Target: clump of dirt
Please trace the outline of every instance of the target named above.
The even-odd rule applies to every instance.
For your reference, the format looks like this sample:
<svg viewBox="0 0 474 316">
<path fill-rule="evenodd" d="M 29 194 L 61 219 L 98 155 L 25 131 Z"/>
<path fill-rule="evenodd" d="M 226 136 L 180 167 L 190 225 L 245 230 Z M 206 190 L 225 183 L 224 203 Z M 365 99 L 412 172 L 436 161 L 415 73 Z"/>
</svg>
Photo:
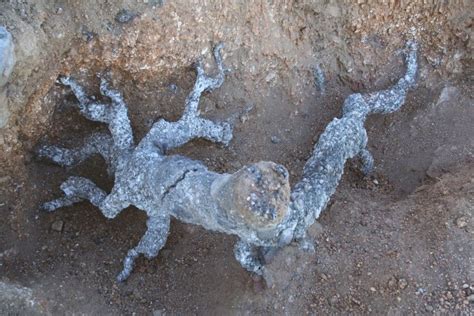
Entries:
<svg viewBox="0 0 474 316">
<path fill-rule="evenodd" d="M 469 270 L 472 236 L 472 178 L 474 119 L 472 88 L 472 13 L 467 2 L 431 4 L 390 1 L 385 4 L 303 1 L 253 3 L 208 1 L 121 1 L 91 5 L 87 2 L 13 1 L 0 3 L 0 23 L 14 36 L 16 63 L 6 87 L 7 104 L 0 104 L 7 125 L 0 129 L 0 280 L 29 288 L 41 307 L 38 311 L 96 313 L 171 312 L 206 313 L 290 311 L 357 312 L 469 311 L 473 280 Z M 350 92 L 382 89 L 396 81 L 405 69 L 399 52 L 407 38 L 417 38 L 420 48 L 418 83 L 399 112 L 386 116 L 373 116 L 368 121 L 369 147 L 375 157 L 376 173 L 366 179 L 348 164 L 345 178 L 313 234 L 319 246 L 314 256 L 289 247 L 270 261 L 273 280 L 267 286 L 241 269 L 232 256 L 234 237 L 207 232 L 198 227 L 173 222 L 168 244 L 155 260 L 139 259 L 136 271 L 125 285 L 113 282 L 126 250 L 136 243 L 145 229 L 145 216 L 135 209 L 129 209 L 113 221 L 105 220 L 95 208 L 85 202 L 49 215 L 38 212 L 37 205 L 59 194 L 58 185 L 70 175 L 88 176 L 106 190 L 112 185 L 102 161 L 94 158 L 68 171 L 34 158 L 33 150 L 39 141 L 76 147 L 85 136 L 104 127 L 85 120 L 72 109 L 73 96 L 54 82 L 59 74 L 72 74 L 93 94 L 97 94 L 97 73 L 108 72 L 128 103 L 137 141 L 158 118 L 178 119 L 195 77 L 190 65 L 201 57 L 209 70 L 213 67 L 209 52 L 214 43 L 225 42 L 224 62 L 232 71 L 221 88 L 202 98 L 201 113 L 218 121 L 241 112 L 231 145 L 227 149 L 202 141 L 193 141 L 178 152 L 203 161 L 213 170 L 231 172 L 248 163 L 267 159 L 287 166 L 293 183 L 297 180 L 316 140 L 329 121 L 340 113 L 342 102 Z"/>
</svg>

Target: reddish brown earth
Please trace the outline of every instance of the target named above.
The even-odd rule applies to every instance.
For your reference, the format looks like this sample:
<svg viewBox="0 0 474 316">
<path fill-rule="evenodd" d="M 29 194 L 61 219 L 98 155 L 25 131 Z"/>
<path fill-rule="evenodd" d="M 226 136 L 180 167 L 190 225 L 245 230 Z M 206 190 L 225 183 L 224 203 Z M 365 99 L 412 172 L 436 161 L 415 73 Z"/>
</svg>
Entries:
<svg viewBox="0 0 474 316">
<path fill-rule="evenodd" d="M 239 2 L 151 1 L 117 1 L 116 5 L 42 1 L 0 2 L 0 24 L 6 26 L 14 37 L 17 61 L 8 86 L 9 123 L 0 130 L 0 290 L 1 313 L 102 314 L 341 314 L 411 314 L 416 313 L 473 314 L 474 274 L 473 244 L 474 176 L 474 110 L 472 90 L 472 11 L 467 3 L 436 5 L 394 1 L 384 5 L 347 4 L 337 1 L 327 4 L 314 1 L 263 2 L 243 4 Z M 159 117 L 178 119 L 195 76 L 189 65 L 202 55 L 212 70 L 209 50 L 213 42 L 223 41 L 226 45 L 224 60 L 232 69 L 223 86 L 202 99 L 202 115 L 218 120 L 252 107 L 238 122 L 231 145 L 226 149 L 204 141 L 194 141 L 178 150 L 220 172 L 235 171 L 244 164 L 268 159 L 288 166 L 292 183 L 296 182 L 319 134 L 333 117 L 339 115 L 343 99 L 354 91 L 368 91 L 386 88 L 401 76 L 405 67 L 398 51 L 413 32 L 420 43 L 418 86 L 409 93 L 405 106 L 395 114 L 371 117 L 366 124 L 376 167 L 374 175 L 364 179 L 351 162 L 332 202 L 310 232 L 317 244 L 316 254 L 307 254 L 294 247 L 285 248 L 268 263 L 269 273 L 268 283 L 248 275 L 233 258 L 232 249 L 235 238 L 174 221 L 168 243 L 155 260 L 139 259 L 134 273 L 126 283 L 118 284 L 114 280 L 126 251 L 138 241 L 145 229 L 145 215 L 131 207 L 111 222 L 87 202 L 49 214 L 38 212 L 38 205 L 60 194 L 58 185 L 70 175 L 88 176 L 106 190 L 113 185 L 100 158 L 92 159 L 68 171 L 34 157 L 33 148 L 40 142 L 75 146 L 93 131 L 105 128 L 81 117 L 71 106 L 75 101 L 69 92 L 53 83 L 59 74 L 73 74 L 93 93 L 98 93 L 95 72 L 111 70 L 114 86 L 124 92 L 138 141 Z M 319 63 L 326 76 L 325 94 L 316 87 L 313 70 Z M 137 14 L 132 21 L 121 24 L 114 19 L 122 8 Z"/>
</svg>

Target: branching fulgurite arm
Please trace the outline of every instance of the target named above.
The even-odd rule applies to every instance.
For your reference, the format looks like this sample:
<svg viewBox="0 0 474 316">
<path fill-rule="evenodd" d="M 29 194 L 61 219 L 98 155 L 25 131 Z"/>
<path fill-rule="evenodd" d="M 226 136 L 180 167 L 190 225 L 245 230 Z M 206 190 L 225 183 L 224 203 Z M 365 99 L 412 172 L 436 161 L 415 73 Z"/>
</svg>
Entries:
<svg viewBox="0 0 474 316">
<path fill-rule="evenodd" d="M 46 211 L 53 211 L 58 208 L 71 205 L 86 199 L 90 201 L 95 206 L 99 207 L 102 202 L 106 197 L 106 193 L 95 185 L 91 180 L 81 177 L 71 177 L 60 185 L 60 189 L 64 192 L 65 196 L 61 198 L 48 202 L 43 204 L 41 208 Z"/>
<path fill-rule="evenodd" d="M 112 136 L 101 134 L 95 134 L 89 137 L 82 148 L 69 149 L 53 146 L 43 146 L 38 149 L 39 156 L 48 158 L 57 163 L 64 166 L 69 166 L 80 162 L 87 158 L 91 155 L 97 153 L 101 154 L 109 165 L 109 171 L 116 171 L 118 166 L 126 161 L 134 146 L 131 126 L 128 118 L 127 107 L 120 93 L 109 88 L 106 81 L 102 78 L 100 89 L 102 94 L 111 99 L 111 105 L 95 102 L 93 98 L 87 96 L 82 88 L 74 79 L 67 77 L 61 77 L 60 82 L 70 87 L 78 100 L 80 112 L 88 119 L 107 123 Z M 79 177 L 71 177 L 60 186 L 66 196 L 41 205 L 43 210 L 52 211 L 58 208 L 71 205 L 84 200 L 88 200 L 93 204 L 101 209 L 104 215 L 109 218 L 116 216 L 120 210 L 128 206 L 128 202 L 118 199 L 115 194 L 108 195 L 88 179 Z"/>
<path fill-rule="evenodd" d="M 42 145 L 37 151 L 39 157 L 49 158 L 54 162 L 64 167 L 72 166 L 80 163 L 94 154 L 100 154 L 105 160 L 111 169 L 109 173 L 112 173 L 115 166 L 114 157 L 114 149 L 112 137 L 109 135 L 101 133 L 96 133 L 88 137 L 85 141 L 83 146 L 70 149 L 52 145 Z"/>
<path fill-rule="evenodd" d="M 407 91 L 415 84 L 415 77 L 417 70 L 417 43 L 413 41 L 408 41 L 406 49 L 406 59 L 407 69 L 404 77 L 399 80 L 395 86 L 390 89 L 364 94 L 362 96 L 369 109 L 370 113 L 388 114 L 397 111 L 404 103 Z"/>
<path fill-rule="evenodd" d="M 108 105 L 96 102 L 93 98 L 87 96 L 82 87 L 73 79 L 69 77 L 59 77 L 60 82 L 67 86 L 69 86 L 79 102 L 78 107 L 81 113 L 90 120 L 107 123 L 112 136 L 101 133 L 93 134 L 86 139 L 82 147 L 70 149 L 49 145 L 44 145 L 38 148 L 37 152 L 40 157 L 45 157 L 62 166 L 71 166 L 79 163 L 96 153 L 101 155 L 106 161 L 109 168 L 109 173 L 113 173 L 122 157 L 126 153 L 133 149 L 133 135 L 127 111 L 127 107 L 120 93 L 109 88 L 107 81 L 101 78 L 100 90 L 102 95 L 110 98 L 112 104 Z"/>
<path fill-rule="evenodd" d="M 93 121 L 107 123 L 114 142 L 114 146 L 118 151 L 129 150 L 133 148 L 133 134 L 130 122 L 128 116 L 128 112 L 127 107 L 121 95 L 118 91 L 110 89 L 107 81 L 103 78 L 101 78 L 100 92 L 111 100 L 111 105 L 107 105 L 102 103 L 97 102 L 87 96 L 82 87 L 73 79 L 69 77 L 61 77 L 60 80 L 62 84 L 70 87 L 79 102 L 79 110 L 85 117 Z"/>
<path fill-rule="evenodd" d="M 342 118 L 333 120 L 326 128 L 314 148 L 312 155 L 305 165 L 302 180 L 293 188 L 290 207 L 292 214 L 290 219 L 286 224 L 286 230 L 293 230 L 293 238 L 304 240 L 307 228 L 313 224 L 327 204 L 335 190 L 343 174 L 345 161 L 359 155 L 362 159 L 364 172 L 370 172 L 373 165 L 373 157 L 367 149 L 367 136 L 364 126 L 366 116 L 371 113 L 390 113 L 399 109 L 405 101 L 407 91 L 414 85 L 417 68 L 417 43 L 410 41 L 407 45 L 407 53 L 406 60 L 407 68 L 405 76 L 398 81 L 391 89 L 365 94 L 356 93 L 349 96 L 344 103 Z"/>
<path fill-rule="evenodd" d="M 226 122 L 216 123 L 199 116 L 199 105 L 201 94 L 206 91 L 211 91 L 221 86 L 224 80 L 225 70 L 221 54 L 222 44 L 218 44 L 214 49 L 214 56 L 218 69 L 218 73 L 214 78 L 206 75 L 200 63 L 196 63 L 196 70 L 197 76 L 193 89 L 188 96 L 185 103 L 185 109 L 182 117 L 176 122 L 170 122 L 161 120 L 154 124 L 150 131 L 142 142 L 142 146 L 151 143 L 163 149 L 172 149 L 180 146 L 195 138 L 204 138 L 214 142 L 220 142 L 227 145 L 232 138 L 232 126 Z"/>
</svg>

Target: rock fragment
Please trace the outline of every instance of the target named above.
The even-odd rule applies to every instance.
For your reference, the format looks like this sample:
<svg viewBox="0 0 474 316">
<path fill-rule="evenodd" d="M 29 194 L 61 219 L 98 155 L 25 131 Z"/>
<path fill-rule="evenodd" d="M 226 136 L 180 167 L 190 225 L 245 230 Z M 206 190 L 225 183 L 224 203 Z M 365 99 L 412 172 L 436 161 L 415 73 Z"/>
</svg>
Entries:
<svg viewBox="0 0 474 316">
<path fill-rule="evenodd" d="M 408 281 L 407 283 L 406 279 L 401 278 L 400 280 L 399 278 L 398 285 L 400 289 L 405 289 L 408 285 Z"/>
<path fill-rule="evenodd" d="M 115 17 L 115 21 L 119 23 L 123 24 L 127 23 L 131 21 L 136 17 L 136 13 L 133 12 L 125 9 L 121 9 L 116 15 Z"/>
<path fill-rule="evenodd" d="M 457 218 L 455 222 L 456 226 L 459 228 L 463 228 L 467 226 L 467 222 L 468 222 L 467 218 L 464 216 L 460 216 L 462 217 Z"/>
<path fill-rule="evenodd" d="M 396 278 L 392 276 L 388 281 L 387 283 L 388 287 L 393 289 L 394 288 L 396 287 L 397 282 Z"/>
<path fill-rule="evenodd" d="M 52 223 L 51 228 L 53 231 L 62 232 L 64 224 L 65 223 L 61 220 L 57 220 Z"/>
<path fill-rule="evenodd" d="M 276 137 L 275 135 L 271 137 L 271 141 L 273 144 L 277 144 L 281 142 L 281 140 L 277 135 Z"/>
</svg>

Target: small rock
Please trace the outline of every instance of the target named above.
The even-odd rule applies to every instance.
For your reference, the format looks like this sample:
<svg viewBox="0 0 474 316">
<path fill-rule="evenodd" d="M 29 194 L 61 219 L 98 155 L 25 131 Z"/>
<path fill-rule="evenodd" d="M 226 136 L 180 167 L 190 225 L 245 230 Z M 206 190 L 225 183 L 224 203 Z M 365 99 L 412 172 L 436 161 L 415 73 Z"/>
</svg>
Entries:
<svg viewBox="0 0 474 316">
<path fill-rule="evenodd" d="M 246 114 L 244 114 L 239 117 L 241 123 L 245 123 L 249 118 L 250 117 Z"/>
<path fill-rule="evenodd" d="M 281 139 L 280 138 L 276 136 L 272 136 L 271 138 L 271 142 L 275 144 L 277 144 L 281 142 Z"/>
<path fill-rule="evenodd" d="M 0 314 L 5 315 L 37 315 L 50 314 L 52 313 L 44 308 L 43 302 L 37 299 L 32 289 L 5 282 L 0 281 Z"/>
<path fill-rule="evenodd" d="M 465 288 L 463 284 L 463 290 L 466 296 L 468 296 L 474 293 L 474 292 L 473 288 L 466 284 L 467 285 Z"/>
<path fill-rule="evenodd" d="M 415 293 L 417 295 L 422 295 L 426 294 L 427 290 L 423 288 L 420 287 L 420 289 L 419 287 Z"/>
<path fill-rule="evenodd" d="M 373 182 L 375 185 L 378 185 L 379 183 L 377 179 L 374 179 Z"/>
<path fill-rule="evenodd" d="M 405 289 L 407 287 L 408 283 L 405 279 L 401 278 L 403 279 L 401 279 L 398 281 L 398 285 L 400 289 Z"/>
<path fill-rule="evenodd" d="M 449 300 L 453 299 L 453 296 L 451 292 L 449 291 L 447 291 L 446 296 L 447 299 Z"/>
<path fill-rule="evenodd" d="M 392 289 L 396 287 L 397 283 L 397 282 L 396 278 L 392 276 L 393 277 L 389 277 L 391 278 L 389 279 L 387 284 L 389 288 L 393 288 Z"/>
<path fill-rule="evenodd" d="M 433 311 L 433 307 L 429 305 L 427 305 L 426 304 L 425 309 L 427 312 L 432 312 Z"/>
<path fill-rule="evenodd" d="M 168 88 L 172 93 L 176 94 L 178 91 L 178 86 L 176 84 L 172 83 L 168 86 Z"/>
<path fill-rule="evenodd" d="M 84 31 L 82 34 L 82 39 L 87 42 L 88 42 L 92 41 L 97 34 L 93 32 L 89 31 Z"/>
<path fill-rule="evenodd" d="M 330 305 L 334 305 L 333 306 L 337 304 L 338 300 L 338 299 L 337 295 L 333 296 L 329 299 L 329 301 Z"/>
<path fill-rule="evenodd" d="M 376 289 L 374 287 L 370 287 L 370 291 L 372 292 L 376 292 Z"/>
<path fill-rule="evenodd" d="M 271 72 L 265 77 L 265 81 L 268 83 L 272 81 L 276 78 L 276 74 L 275 72 Z"/>
<path fill-rule="evenodd" d="M 466 217 L 464 216 L 460 216 L 462 217 L 457 218 L 455 222 L 456 226 L 459 228 L 463 228 L 467 226 L 467 221 L 468 221 Z"/>
<path fill-rule="evenodd" d="M 355 304 L 359 306 L 361 305 L 361 302 L 358 300 L 354 298 L 351 298 L 351 301 Z"/>
<path fill-rule="evenodd" d="M 121 9 L 116 15 L 115 17 L 115 21 L 122 24 L 128 23 L 136 17 L 136 14 L 132 12 L 125 9 Z"/>
<path fill-rule="evenodd" d="M 56 220 L 58 221 L 53 222 L 51 226 L 51 229 L 58 232 L 62 232 L 64 224 L 65 223 L 61 220 Z"/>
<path fill-rule="evenodd" d="M 470 303 L 473 303 L 474 301 L 474 294 L 472 294 L 468 296 L 467 299 Z"/>
</svg>

